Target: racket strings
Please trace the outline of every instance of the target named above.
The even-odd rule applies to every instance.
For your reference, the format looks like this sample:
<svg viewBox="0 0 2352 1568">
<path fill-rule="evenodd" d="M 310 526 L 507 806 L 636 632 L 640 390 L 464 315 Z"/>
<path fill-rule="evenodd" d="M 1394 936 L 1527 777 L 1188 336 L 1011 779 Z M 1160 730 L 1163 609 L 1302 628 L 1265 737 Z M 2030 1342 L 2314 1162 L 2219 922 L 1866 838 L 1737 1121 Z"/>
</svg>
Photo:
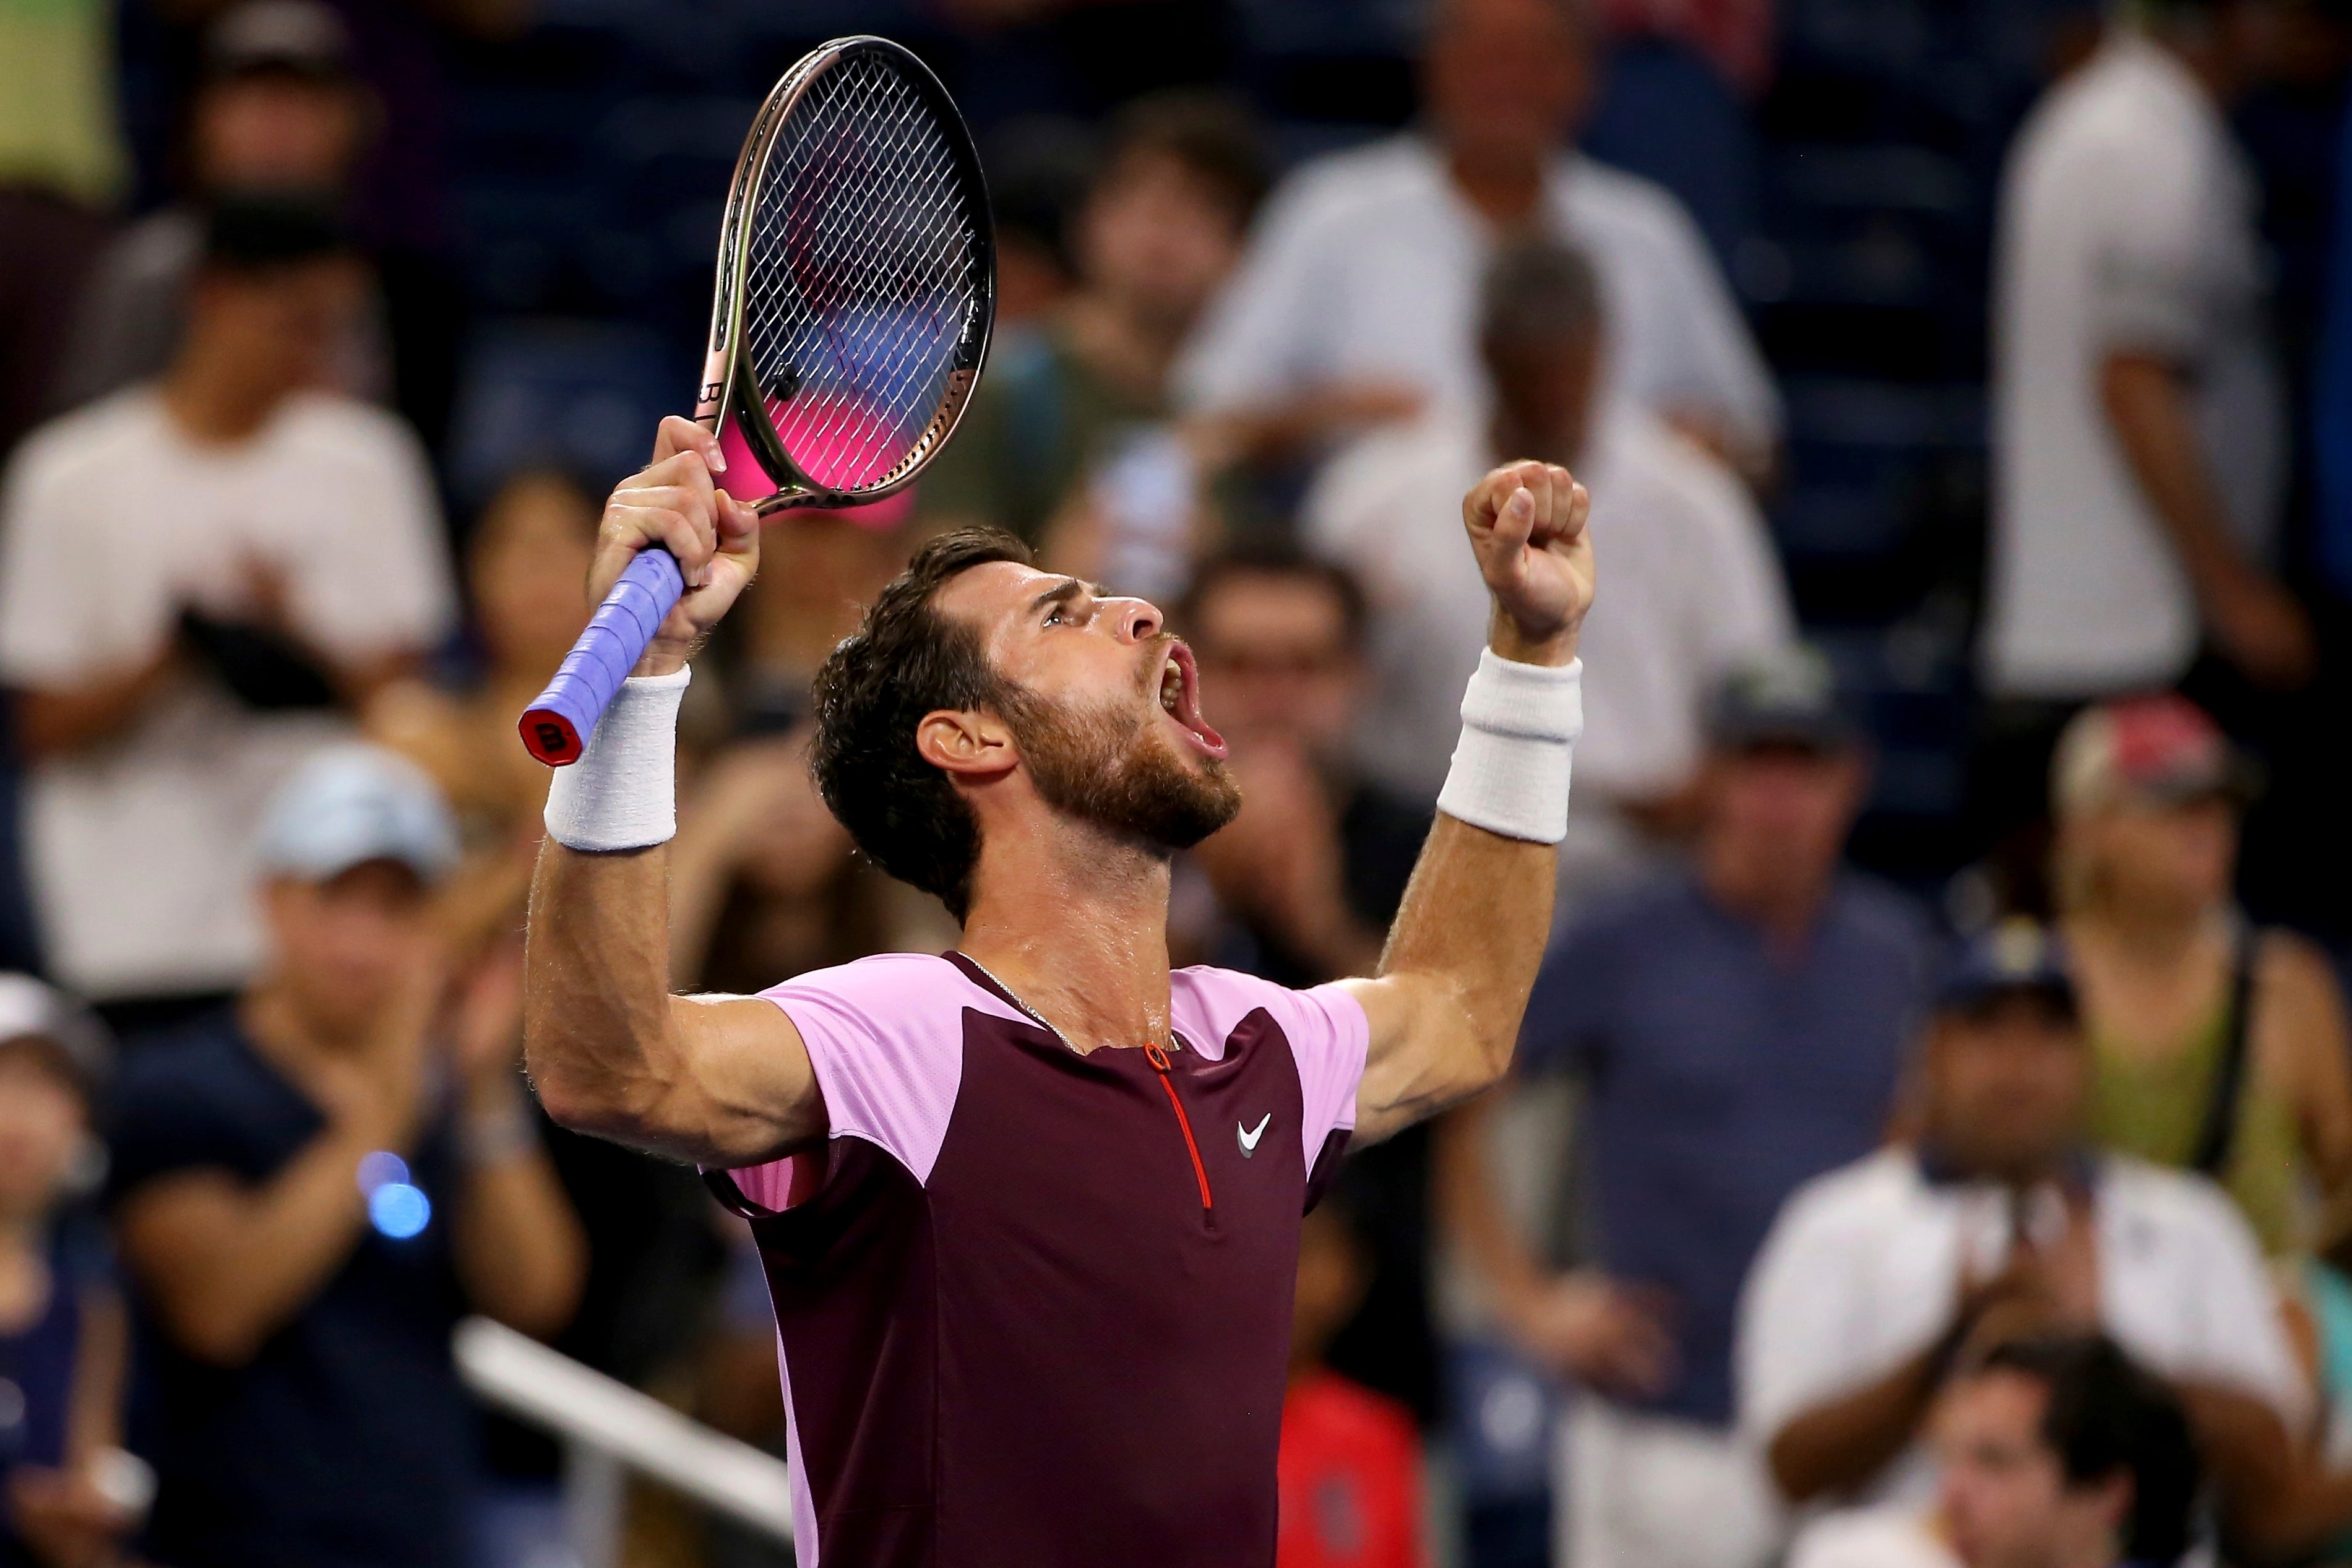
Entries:
<svg viewBox="0 0 2352 1568">
<path fill-rule="evenodd" d="M 885 58 L 852 57 L 812 84 L 780 131 L 752 205 L 744 303 L 745 342 L 754 377 L 786 448 L 813 479 L 829 489 L 852 491 L 884 486 L 923 456 L 946 399 L 962 387 L 951 379 L 962 335 L 985 291 L 985 248 L 954 149 L 929 100 Z"/>
</svg>

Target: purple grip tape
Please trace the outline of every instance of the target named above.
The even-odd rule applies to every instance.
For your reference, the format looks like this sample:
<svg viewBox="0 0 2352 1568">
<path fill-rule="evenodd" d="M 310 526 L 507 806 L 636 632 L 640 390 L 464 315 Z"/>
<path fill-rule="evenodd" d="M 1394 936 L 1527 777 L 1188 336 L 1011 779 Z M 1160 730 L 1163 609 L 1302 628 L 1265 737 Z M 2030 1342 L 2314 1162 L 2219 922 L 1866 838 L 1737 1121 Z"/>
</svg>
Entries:
<svg viewBox="0 0 2352 1568">
<path fill-rule="evenodd" d="M 519 727 L 522 742 L 534 757 L 551 767 L 576 762 L 603 712 L 685 590 L 682 574 L 673 555 L 654 546 L 639 552 L 619 578 L 542 694 L 521 717 Z"/>
</svg>

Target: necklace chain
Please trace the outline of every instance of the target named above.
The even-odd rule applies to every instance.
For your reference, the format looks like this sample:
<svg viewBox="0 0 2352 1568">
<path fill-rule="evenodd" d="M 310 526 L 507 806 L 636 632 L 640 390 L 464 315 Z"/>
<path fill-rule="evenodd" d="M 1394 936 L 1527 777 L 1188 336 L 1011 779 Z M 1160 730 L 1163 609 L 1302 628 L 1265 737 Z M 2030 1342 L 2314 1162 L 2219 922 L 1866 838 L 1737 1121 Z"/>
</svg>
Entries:
<svg viewBox="0 0 2352 1568">
<path fill-rule="evenodd" d="M 959 954 L 995 985 L 1008 1000 L 1031 1020 L 1052 1034 L 1058 1042 L 1074 1054 L 1084 1056 L 1088 1054 L 1079 1050 L 1066 1034 L 1025 1001 L 1010 986 L 968 952 Z M 1181 1048 L 1174 1043 L 1171 1030 L 1171 1048 Z"/>
</svg>

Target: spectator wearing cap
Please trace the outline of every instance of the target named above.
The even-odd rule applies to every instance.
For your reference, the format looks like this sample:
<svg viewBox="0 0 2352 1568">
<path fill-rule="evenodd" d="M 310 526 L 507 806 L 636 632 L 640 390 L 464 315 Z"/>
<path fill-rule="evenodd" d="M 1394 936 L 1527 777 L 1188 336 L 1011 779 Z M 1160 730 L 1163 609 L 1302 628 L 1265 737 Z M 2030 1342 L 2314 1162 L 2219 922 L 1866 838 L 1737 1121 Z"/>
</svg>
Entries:
<svg viewBox="0 0 2352 1568">
<path fill-rule="evenodd" d="M 1475 1148 L 1475 1119 L 1451 1129 L 1445 1161 L 1456 1225 L 1506 1330 L 1527 1352 L 1580 1384 L 1562 1445 L 1566 1514 L 1558 1557 L 1587 1568 L 1692 1568 L 1761 1562 L 1777 1541 L 1774 1500 L 1756 1456 L 1734 1430 L 1732 1354 L 1736 1305 L 1746 1271 L 1786 1194 L 1878 1144 L 1893 1111 L 1905 1042 L 1925 997 L 1931 941 L 1925 915 L 1898 893 L 1846 866 L 1842 851 L 1865 791 L 1869 763 L 1819 654 L 1796 647 L 1735 672 L 1714 705 L 1692 864 L 1603 902 L 1573 924 L 1549 954 L 1529 1002 L 1520 1044 L 1521 1074 L 1574 1073 L 1585 1091 L 1575 1140 L 1582 1170 L 1582 1265 L 1561 1274 L 1540 1264 L 1500 1217 Z"/>
<path fill-rule="evenodd" d="M 2052 775 L 2053 811 L 2057 823 L 2053 887 L 2095 1064 L 2090 1126 L 2097 1142 L 2158 1163 L 2200 1171 L 2224 1185 L 2274 1258 L 2307 1249 L 2315 1237 L 2310 1194 L 2352 1195 L 2352 1050 L 2343 994 L 2326 956 L 2292 932 L 2254 929 L 2231 903 L 2240 819 L 2251 771 L 2210 718 L 2188 700 L 2169 694 L 2102 704 L 2077 715 L 2060 739 Z"/>
<path fill-rule="evenodd" d="M 30 763 L 24 820 L 36 915 L 53 976 L 102 1007 L 224 994 L 247 979 L 262 950 L 248 852 L 261 802 L 297 761 L 347 727 L 341 718 L 446 635 L 455 616 L 432 478 L 415 437 L 385 412 L 314 388 L 359 292 L 358 268 L 331 216 L 298 204 L 247 201 L 213 207 L 185 335 L 163 379 L 124 390 L 48 425 L 26 441 L 0 486 L 0 681 L 16 692 L 17 741 Z"/>
<path fill-rule="evenodd" d="M 95 1115 L 111 1064 L 105 1030 L 87 1010 L 27 975 L 0 973 L 0 1563 L 8 1568 L 111 1563 L 121 1539 L 138 1521 L 152 1478 L 119 1447 L 129 1343 L 124 1310 L 99 1238 L 79 1224 L 72 1207 L 103 1163 Z"/>
<path fill-rule="evenodd" d="M 1884 1150 L 1805 1184 L 1776 1219 L 1741 1300 L 1738 1359 L 1741 1423 L 1790 1503 L 1927 1503 L 1935 1482 L 1923 1427 L 1948 1369 L 2009 1337 L 2104 1331 L 2140 1365 L 2168 1383 L 2189 1414 L 2207 1468 L 2220 1485 L 2223 1525 L 2257 1554 L 2291 1555 L 2352 1516 L 2352 1478 L 2310 1471 L 2298 1458 L 2312 1404 L 2254 1235 L 2228 1196 L 2207 1179 L 2094 1148 L 2086 1139 L 2095 1068 L 2061 947 L 2041 926 L 2016 921 L 1972 941 L 1945 973 L 1923 1046 L 1917 1141 Z"/>
<path fill-rule="evenodd" d="M 248 0 L 227 9 L 207 28 L 202 46 L 202 74 L 184 110 L 179 160 L 186 194 L 120 231 L 99 258 L 82 296 L 50 401 L 66 409 L 164 374 L 183 337 L 189 291 L 205 251 L 205 203 L 224 198 L 274 197 L 308 201 L 340 213 L 349 203 L 352 176 L 373 135 L 376 106 L 352 72 L 350 34 L 333 11 L 313 0 Z M 391 396 L 393 379 L 381 303 L 371 278 L 363 307 L 350 313 L 325 370 L 330 384 L 351 395 L 380 401 Z"/>
<path fill-rule="evenodd" d="M 1490 610 L 1477 572 L 1461 556 L 1459 496 L 1474 479 L 1504 458 L 1535 457 L 1570 467 L 1591 494 L 1591 530 L 1609 563 L 1610 594 L 1586 627 L 1585 731 L 1577 759 L 1578 804 L 1562 858 L 1569 890 L 1639 868 L 1654 838 L 1685 832 L 1708 693 L 1732 666 L 1787 644 L 1795 633 L 1783 584 L 1761 516 L 1724 467 L 1633 401 L 1612 393 L 1602 367 L 1621 348 L 1606 319 L 1601 273 L 1585 255 L 1552 240 L 1530 239 L 1497 252 L 1483 278 L 1475 333 L 1493 401 L 1485 416 L 1444 415 L 1367 438 L 1327 469 L 1304 505 L 1304 530 L 1313 551 L 1360 574 L 1372 603 L 1373 686 L 1361 736 L 1362 766 L 1381 784 L 1427 799 L 1441 784 L 1458 726 L 1459 686 L 1484 647 Z"/>
<path fill-rule="evenodd" d="M 1599 272 L 1612 353 L 1605 370 L 1608 393 L 1682 427 L 1752 475 L 1769 468 L 1782 414 L 1765 364 L 1695 222 L 1665 189 L 1567 148 L 1591 103 L 1594 41 L 1584 7 L 1563 0 L 1445 0 L 1433 7 L 1421 75 L 1423 125 L 1396 137 L 1307 163 L 1275 193 L 1232 286 L 1207 318 L 1179 374 L 1188 406 L 1213 413 L 1253 413 L 1299 431 L 1341 433 L 1418 406 L 1479 416 L 1491 404 L 1478 360 L 1478 280 L 1495 249 L 1518 239 L 1547 235 L 1586 250 Z"/>
<path fill-rule="evenodd" d="M 457 860 L 456 827 L 438 793 L 413 765 L 376 748 L 345 747 L 308 762 L 272 799 L 260 834 L 267 963 L 236 1004 L 130 1056 L 119 1089 L 110 1200 L 153 1384 L 151 1453 L 161 1482 L 147 1545 L 174 1568 L 331 1562 L 360 1568 L 435 1568 L 467 1560 L 466 1511 L 477 1479 L 475 1419 L 451 1360 L 450 1331 L 469 1308 L 539 1334 L 562 1327 L 581 1282 L 580 1229 L 533 1131 L 517 1073 L 515 971 L 481 971 L 452 988 L 433 921 L 432 893 Z"/>
<path fill-rule="evenodd" d="M 1095 557 L 1072 568 L 1118 582 L 1124 592 L 1160 592 L 1192 542 L 1195 456 L 1168 431 L 1170 366 L 1204 308 L 1238 261 L 1249 223 L 1268 182 L 1255 128 L 1244 111 L 1223 98 L 1183 90 L 1139 100 L 1112 121 L 1108 144 L 1067 227 L 1078 287 L 1047 309 L 1038 330 L 1016 335 L 992 361 L 951 447 L 925 473 L 918 505 L 937 525 L 992 524 L 1041 543 L 1068 507 L 1073 531 L 1063 548 Z M 1118 557 L 1119 539 L 1157 521 L 1172 530 L 1141 569 Z M 1080 483 L 1102 464 L 1111 465 L 1090 488 Z"/>
</svg>

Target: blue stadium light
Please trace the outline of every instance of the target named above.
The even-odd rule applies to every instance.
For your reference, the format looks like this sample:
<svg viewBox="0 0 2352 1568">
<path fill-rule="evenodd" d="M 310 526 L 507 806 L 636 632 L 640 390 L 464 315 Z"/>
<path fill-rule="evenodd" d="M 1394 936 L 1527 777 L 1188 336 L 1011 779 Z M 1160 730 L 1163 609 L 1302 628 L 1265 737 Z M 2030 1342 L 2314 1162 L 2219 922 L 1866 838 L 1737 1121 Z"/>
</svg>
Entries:
<svg viewBox="0 0 2352 1568">
<path fill-rule="evenodd" d="M 430 1222 L 432 1205 L 424 1191 L 405 1182 L 386 1182 L 377 1186 L 368 1198 L 370 1220 L 377 1231 L 390 1238 L 402 1241 L 419 1235 Z"/>
<path fill-rule="evenodd" d="M 357 1166 L 357 1184 L 362 1194 L 373 1194 L 386 1184 L 404 1184 L 411 1182 L 409 1167 L 401 1156 L 388 1151 L 373 1151 L 363 1156 Z"/>
</svg>

